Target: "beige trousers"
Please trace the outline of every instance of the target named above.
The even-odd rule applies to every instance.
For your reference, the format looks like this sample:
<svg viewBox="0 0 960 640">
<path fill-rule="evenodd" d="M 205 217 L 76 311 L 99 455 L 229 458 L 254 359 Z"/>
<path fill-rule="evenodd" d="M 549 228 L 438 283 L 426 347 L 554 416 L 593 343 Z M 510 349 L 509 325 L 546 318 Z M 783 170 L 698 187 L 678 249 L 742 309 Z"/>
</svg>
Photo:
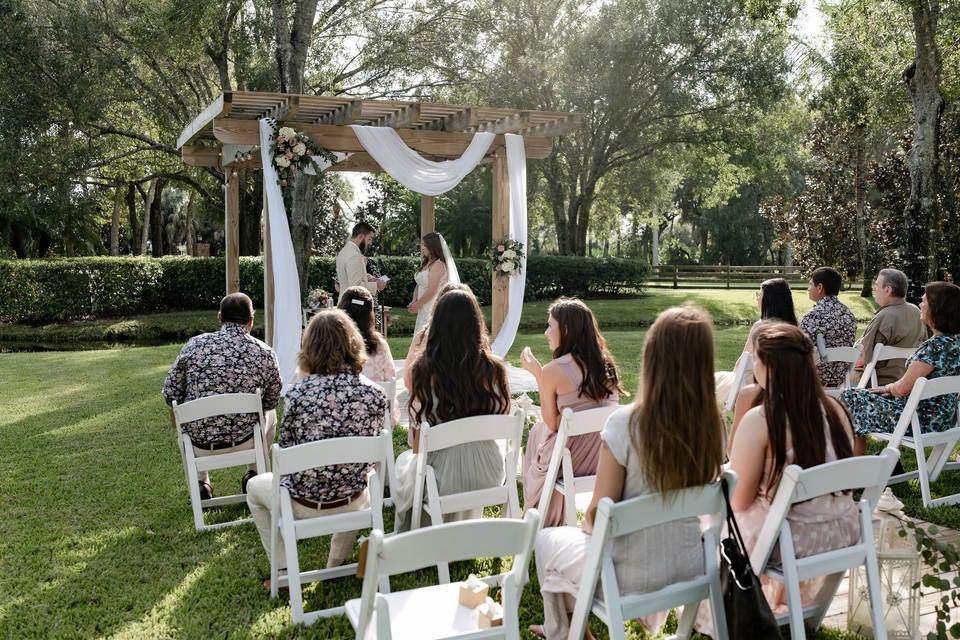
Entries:
<svg viewBox="0 0 960 640">
<path fill-rule="evenodd" d="M 264 431 L 264 445 L 265 449 L 264 453 L 268 470 L 271 466 L 270 461 L 270 448 L 273 443 L 274 439 L 276 424 L 276 410 L 271 410 L 264 413 L 265 420 Z M 199 458 L 208 456 L 225 454 L 253 449 L 255 439 L 251 438 L 243 443 L 234 447 L 212 451 L 208 449 L 193 447 L 194 455 Z M 209 473 L 201 470 L 198 474 L 198 480 L 202 482 L 209 482 Z M 250 464 L 248 468 L 255 471 L 255 464 Z"/>
<path fill-rule="evenodd" d="M 247 502 L 263 546 L 269 557 L 271 537 L 271 510 L 273 506 L 273 496 L 272 491 L 273 473 L 265 473 L 252 478 L 247 484 Z M 367 509 L 370 507 L 370 495 L 366 489 L 363 494 L 352 502 L 341 507 L 321 510 L 310 508 L 293 500 L 292 506 L 295 519 L 303 519 Z M 353 549 L 359 531 L 334 533 L 331 538 L 330 549 L 327 564 L 328 568 L 342 565 Z M 286 560 L 284 542 L 281 536 L 278 540 L 278 565 L 280 569 L 286 569 Z"/>
</svg>

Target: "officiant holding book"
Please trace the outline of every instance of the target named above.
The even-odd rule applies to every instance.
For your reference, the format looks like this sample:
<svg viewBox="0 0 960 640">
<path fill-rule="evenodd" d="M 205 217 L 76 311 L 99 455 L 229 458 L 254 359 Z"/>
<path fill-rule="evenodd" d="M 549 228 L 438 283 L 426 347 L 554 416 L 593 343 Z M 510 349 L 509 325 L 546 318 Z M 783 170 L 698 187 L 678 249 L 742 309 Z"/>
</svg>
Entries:
<svg viewBox="0 0 960 640">
<path fill-rule="evenodd" d="M 352 229 L 351 237 L 338 254 L 336 258 L 336 270 L 339 299 L 347 289 L 353 286 L 360 286 L 366 288 L 374 295 L 383 290 L 388 280 L 385 275 L 378 278 L 367 273 L 365 251 L 373 242 L 376 232 L 373 226 L 365 222 L 358 222 Z"/>
</svg>

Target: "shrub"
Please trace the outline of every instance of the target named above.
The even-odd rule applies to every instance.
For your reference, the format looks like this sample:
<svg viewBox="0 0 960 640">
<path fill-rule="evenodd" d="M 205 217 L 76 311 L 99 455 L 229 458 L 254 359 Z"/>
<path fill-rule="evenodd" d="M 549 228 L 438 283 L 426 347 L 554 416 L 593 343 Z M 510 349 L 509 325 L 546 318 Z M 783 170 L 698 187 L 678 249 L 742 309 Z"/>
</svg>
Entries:
<svg viewBox="0 0 960 640">
<path fill-rule="evenodd" d="M 133 257 L 101 257 L 51 260 L 0 260 L 0 321 L 34 323 L 150 312 L 160 310 L 210 309 L 216 307 L 225 289 L 225 263 L 223 258 L 164 257 L 160 259 Z M 647 267 L 638 261 L 608 258 L 602 259 L 562 256 L 530 256 L 527 266 L 526 300 L 552 299 L 560 295 L 588 297 L 641 291 Z M 414 285 L 413 277 L 419 261 L 417 257 L 386 257 L 375 260 L 377 269 L 392 278 L 384 296 L 384 304 L 404 308 L 412 298 Z M 487 259 L 461 258 L 456 261 L 461 280 L 471 287 L 483 305 L 491 301 L 491 277 Z M 263 265 L 259 257 L 241 257 L 240 262 L 240 286 L 259 309 L 263 303 Z M 335 279 L 335 260 L 331 257 L 316 257 L 311 260 L 309 284 L 332 292 Z"/>
</svg>

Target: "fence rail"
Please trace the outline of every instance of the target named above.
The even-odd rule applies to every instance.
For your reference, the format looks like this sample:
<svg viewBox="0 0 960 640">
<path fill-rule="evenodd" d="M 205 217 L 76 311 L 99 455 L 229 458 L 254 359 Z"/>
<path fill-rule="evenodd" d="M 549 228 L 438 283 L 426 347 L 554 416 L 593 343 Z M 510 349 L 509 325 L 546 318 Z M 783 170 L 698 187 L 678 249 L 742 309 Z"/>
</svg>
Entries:
<svg viewBox="0 0 960 640">
<path fill-rule="evenodd" d="M 806 279 L 798 266 L 754 265 L 663 265 L 651 267 L 647 281 L 648 286 L 680 288 L 687 287 L 710 288 L 742 288 L 755 287 L 764 280 L 772 278 L 783 278 L 792 284 L 806 284 Z"/>
</svg>

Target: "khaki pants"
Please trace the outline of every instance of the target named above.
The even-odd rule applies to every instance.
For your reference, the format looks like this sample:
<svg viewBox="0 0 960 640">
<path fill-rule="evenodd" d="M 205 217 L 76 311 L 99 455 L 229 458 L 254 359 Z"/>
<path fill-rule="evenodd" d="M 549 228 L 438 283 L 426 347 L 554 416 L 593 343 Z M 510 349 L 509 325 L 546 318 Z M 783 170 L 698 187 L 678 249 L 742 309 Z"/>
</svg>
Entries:
<svg viewBox="0 0 960 640">
<path fill-rule="evenodd" d="M 274 440 L 276 421 L 276 410 L 271 410 L 264 413 L 265 420 L 264 429 L 264 453 L 268 470 L 270 467 L 270 448 Z M 252 437 L 243 443 L 233 447 L 213 451 L 193 446 L 194 455 L 199 458 L 208 456 L 225 454 L 242 451 L 250 450 L 254 448 L 254 440 Z M 202 482 L 209 482 L 209 477 L 208 472 L 201 470 L 198 474 L 198 480 Z M 251 470 L 256 471 L 256 465 L 252 464 L 247 467 Z"/>
<path fill-rule="evenodd" d="M 272 491 L 273 473 L 265 473 L 252 478 L 247 484 L 247 502 L 263 546 L 269 557 L 271 536 L 271 509 L 273 505 L 273 496 Z M 370 507 L 370 495 L 366 489 L 363 494 L 352 502 L 341 507 L 321 510 L 310 508 L 294 501 L 292 506 L 295 519 L 303 519 L 367 509 Z M 353 549 L 359 530 L 332 534 L 327 565 L 328 568 L 342 565 Z M 285 548 L 283 538 L 278 537 L 278 566 L 281 570 L 286 568 Z"/>
</svg>

